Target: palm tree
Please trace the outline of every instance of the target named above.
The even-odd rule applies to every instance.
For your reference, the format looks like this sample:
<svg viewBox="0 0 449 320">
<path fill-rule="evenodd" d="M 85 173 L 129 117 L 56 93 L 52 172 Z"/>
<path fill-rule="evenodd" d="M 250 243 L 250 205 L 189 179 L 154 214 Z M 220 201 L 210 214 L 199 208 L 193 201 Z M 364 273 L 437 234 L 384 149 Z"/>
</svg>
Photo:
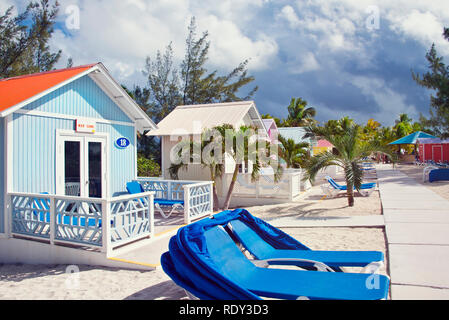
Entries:
<svg viewBox="0 0 449 320">
<path fill-rule="evenodd" d="M 323 126 L 319 126 L 314 123 L 310 124 L 305 127 L 306 133 L 303 138 L 318 137 L 322 137 L 324 140 L 326 136 L 333 135 L 344 135 L 346 131 L 350 128 L 355 125 L 354 120 L 346 116 L 338 120 L 330 120 L 326 122 Z"/>
<path fill-rule="evenodd" d="M 287 168 L 295 168 L 300 167 L 300 165 L 304 163 L 304 160 L 308 157 L 309 151 L 308 153 L 309 144 L 305 142 L 301 143 L 297 143 L 292 139 L 288 139 L 282 136 L 279 136 L 278 139 L 281 143 L 279 150 L 279 156 L 286 162 Z"/>
<path fill-rule="evenodd" d="M 241 126 L 238 130 L 226 128 L 226 131 L 219 127 L 215 128 L 225 136 L 225 141 L 229 142 L 225 144 L 225 153 L 234 159 L 235 165 L 234 170 L 223 207 L 225 211 L 229 208 L 231 199 L 235 184 L 237 180 L 240 168 L 240 164 L 247 163 L 252 166 L 251 177 L 251 181 L 254 183 L 260 178 L 260 169 L 265 166 L 272 166 L 274 173 L 274 182 L 277 183 L 280 179 L 283 173 L 282 167 L 278 164 L 277 159 L 270 158 L 268 154 L 271 142 L 267 140 L 261 140 L 257 139 L 254 141 L 255 134 L 254 136 L 255 129 L 247 126 Z"/>
<path fill-rule="evenodd" d="M 313 119 L 316 115 L 316 109 L 312 107 L 307 107 L 308 102 L 300 98 L 292 98 L 292 99 L 288 108 L 288 116 L 284 124 L 285 125 L 291 127 L 299 127 L 308 125 L 313 123 L 316 121 Z"/>
<path fill-rule="evenodd" d="M 184 159 L 178 163 L 172 163 L 169 169 L 169 173 L 172 179 L 179 180 L 179 170 L 187 170 L 189 164 L 196 163 L 201 163 L 202 167 L 208 167 L 210 174 L 210 178 L 213 183 L 213 195 L 214 211 L 218 210 L 219 206 L 219 202 L 217 190 L 217 178 L 222 176 L 224 169 L 223 162 L 219 160 L 219 157 L 215 157 L 215 153 L 214 149 L 209 149 L 214 142 L 220 144 L 220 149 L 222 142 L 220 141 L 215 141 L 210 132 L 210 130 L 204 130 L 201 143 L 195 142 L 191 140 L 189 141 L 181 141 L 178 145 L 177 155 L 179 159 Z M 202 156 L 202 155 L 207 152 L 212 156 L 205 160 Z M 201 150 L 201 155 L 194 154 L 193 150 Z"/>
<path fill-rule="evenodd" d="M 394 128 L 396 135 L 397 138 L 401 138 L 408 135 L 412 133 L 413 131 L 412 119 L 406 114 L 400 114 L 398 120 L 395 120 L 395 126 Z"/>
<path fill-rule="evenodd" d="M 361 167 L 364 158 L 375 152 L 377 152 L 385 154 L 394 160 L 395 158 L 388 146 L 383 145 L 376 140 L 372 140 L 368 142 L 362 142 L 359 136 L 360 130 L 357 125 L 353 125 L 342 135 L 327 135 L 323 137 L 335 146 L 333 147 L 337 150 L 337 154 L 328 151 L 314 156 L 310 159 L 306 165 L 306 175 L 305 179 L 314 180 L 318 172 L 326 167 L 335 165 L 343 168 L 347 187 L 348 206 L 354 206 L 354 187 L 358 192 L 361 187 L 364 173 Z"/>
<path fill-rule="evenodd" d="M 260 152 L 267 152 L 268 148 L 264 148 L 259 141 L 252 141 L 252 128 L 244 125 L 237 130 L 230 124 L 225 124 L 208 129 L 203 132 L 201 144 L 191 141 L 184 141 L 179 143 L 176 150 L 178 158 L 184 160 L 177 163 L 173 163 L 169 168 L 169 172 L 172 179 L 179 180 L 179 170 L 187 170 L 189 164 L 196 163 L 201 163 L 202 166 L 209 168 L 211 180 L 213 184 L 214 210 L 220 209 L 216 185 L 217 185 L 217 178 L 221 178 L 224 172 L 224 159 L 225 155 L 229 156 L 235 161 L 235 166 L 233 174 L 223 207 L 226 211 L 229 207 L 234 187 L 239 173 L 240 165 L 243 162 L 252 164 L 251 180 L 255 183 L 259 178 L 261 166 L 271 165 L 274 169 L 275 175 L 275 182 L 279 181 L 282 174 L 282 168 L 277 165 L 277 160 L 263 161 Z M 201 150 L 201 155 L 194 154 L 191 150 Z"/>
</svg>

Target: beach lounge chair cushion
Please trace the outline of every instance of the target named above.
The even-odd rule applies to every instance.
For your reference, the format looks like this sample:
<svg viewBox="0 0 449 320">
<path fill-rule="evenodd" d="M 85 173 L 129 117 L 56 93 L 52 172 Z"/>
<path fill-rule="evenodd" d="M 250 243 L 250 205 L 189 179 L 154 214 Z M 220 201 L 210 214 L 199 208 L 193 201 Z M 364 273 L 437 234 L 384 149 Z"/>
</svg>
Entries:
<svg viewBox="0 0 449 320">
<path fill-rule="evenodd" d="M 198 273 L 220 286 L 226 289 L 230 297 L 244 294 L 246 290 L 258 295 L 276 298 L 295 299 L 300 296 L 322 299 L 382 299 L 387 297 L 389 278 L 377 274 L 377 285 L 375 289 L 368 289 L 367 284 L 373 275 L 363 274 L 352 274 L 336 272 L 323 272 L 258 268 L 246 258 L 226 232 L 217 226 L 222 226 L 238 218 L 249 225 L 253 223 L 260 224 L 262 237 L 270 240 L 274 247 L 309 249 L 303 245 L 277 229 L 250 215 L 246 210 L 240 209 L 231 212 L 227 211 L 217 215 L 212 219 L 204 219 L 180 229 L 177 236 L 177 242 L 181 251 L 191 263 L 187 268 L 189 272 Z M 251 295 L 245 297 L 251 299 Z"/>
<path fill-rule="evenodd" d="M 145 192 L 143 188 L 139 182 L 133 181 L 134 182 L 129 182 L 126 184 L 126 188 L 129 194 L 136 194 Z"/>
<path fill-rule="evenodd" d="M 374 251 L 328 251 L 306 250 L 288 250 L 276 249 L 262 239 L 253 229 L 249 227 L 243 222 L 239 220 L 232 220 L 229 224 L 233 233 L 236 237 L 252 255 L 261 260 L 270 259 L 304 259 L 322 262 L 331 267 L 340 267 L 351 266 L 364 267 L 374 262 L 384 261 L 384 257 L 382 252 Z M 284 264 L 293 264 L 291 261 Z M 301 265 L 300 261 L 295 264 Z"/>
<path fill-rule="evenodd" d="M 182 200 L 174 200 L 158 199 L 154 199 L 154 202 L 159 204 L 161 206 L 173 206 L 177 204 L 180 205 L 184 205 L 184 201 Z"/>
<path fill-rule="evenodd" d="M 216 226 L 204 231 L 204 240 L 191 238 L 186 244 L 187 250 L 193 249 L 194 252 L 199 253 L 197 244 L 201 244 L 208 254 L 201 254 L 193 255 L 198 263 L 205 264 L 215 276 L 222 276 L 222 281 L 228 284 L 233 283 L 260 296 L 283 299 L 296 299 L 300 297 L 307 297 L 311 299 L 382 299 L 387 297 L 389 280 L 385 276 L 377 275 L 380 279 L 378 289 L 370 290 L 366 288 L 370 275 L 366 274 L 355 274 L 332 272 L 315 272 L 299 270 L 265 269 L 257 267 L 247 259 L 224 230 Z M 189 238 L 188 234 L 183 236 L 182 242 Z"/>
</svg>

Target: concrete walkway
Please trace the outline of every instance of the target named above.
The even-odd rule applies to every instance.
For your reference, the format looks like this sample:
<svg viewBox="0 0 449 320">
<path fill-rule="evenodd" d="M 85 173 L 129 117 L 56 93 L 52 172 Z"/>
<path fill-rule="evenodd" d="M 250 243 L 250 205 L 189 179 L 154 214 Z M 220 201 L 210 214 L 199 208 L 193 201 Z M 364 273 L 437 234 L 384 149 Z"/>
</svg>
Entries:
<svg viewBox="0 0 449 320">
<path fill-rule="evenodd" d="M 391 299 L 449 299 L 449 201 L 443 198 L 398 170 L 394 170 L 390 165 L 380 165 L 377 169 L 379 187 L 386 227 L 390 266 L 391 286 Z"/>
<path fill-rule="evenodd" d="M 284 217 L 280 218 L 264 219 L 269 223 L 274 226 L 278 228 L 286 228 L 309 227 L 385 227 L 385 221 L 383 215 L 371 215 L 369 216 L 338 216 L 316 217 Z"/>
</svg>

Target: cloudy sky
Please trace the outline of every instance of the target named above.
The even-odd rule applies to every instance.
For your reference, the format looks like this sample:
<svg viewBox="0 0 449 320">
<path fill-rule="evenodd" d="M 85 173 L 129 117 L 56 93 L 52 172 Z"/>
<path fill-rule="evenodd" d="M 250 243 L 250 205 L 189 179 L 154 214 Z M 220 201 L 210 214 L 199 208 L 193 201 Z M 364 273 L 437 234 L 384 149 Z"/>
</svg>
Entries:
<svg viewBox="0 0 449 320">
<path fill-rule="evenodd" d="M 157 50 L 163 50 L 172 41 L 176 60 L 182 61 L 187 28 L 191 17 L 196 16 L 199 31 L 209 31 L 211 44 L 208 66 L 210 70 L 229 71 L 245 59 L 250 59 L 249 70 L 260 88 L 255 98 L 259 111 L 281 117 L 286 117 L 286 107 L 292 97 L 302 97 L 318 110 L 318 120 L 336 119 L 347 115 L 362 123 L 373 117 L 384 125 L 391 125 L 400 113 L 407 113 L 417 120 L 420 112 L 428 114 L 430 93 L 417 85 L 411 78 L 411 70 L 421 73 L 426 71 L 425 55 L 432 43 L 436 43 L 437 51 L 449 62 L 449 43 L 442 38 L 443 26 L 449 27 L 449 7 L 446 0 L 338 0 L 293 1 L 273 0 L 223 0 L 211 1 L 189 0 L 61 0 L 59 22 L 52 40 L 53 49 L 63 49 L 62 68 L 70 55 L 76 65 L 102 61 L 117 80 L 129 86 L 146 83 L 142 71 L 146 56 L 154 56 Z M 20 10 L 29 1 L 23 0 L 0 0 L 0 11 L 13 4 Z M 79 29 L 75 16 L 79 9 Z"/>
</svg>

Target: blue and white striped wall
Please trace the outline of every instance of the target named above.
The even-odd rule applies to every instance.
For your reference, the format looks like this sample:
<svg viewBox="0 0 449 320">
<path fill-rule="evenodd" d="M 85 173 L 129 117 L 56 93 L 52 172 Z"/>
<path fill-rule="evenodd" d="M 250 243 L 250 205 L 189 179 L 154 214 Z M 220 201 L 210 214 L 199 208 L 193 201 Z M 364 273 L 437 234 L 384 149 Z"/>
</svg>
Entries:
<svg viewBox="0 0 449 320">
<path fill-rule="evenodd" d="M 96 119 L 96 133 L 109 133 L 108 149 L 108 155 L 110 162 L 108 175 L 109 197 L 125 191 L 125 184 L 136 177 L 136 133 L 134 123 L 96 84 L 89 76 L 84 76 L 26 106 L 13 114 L 12 124 L 13 128 L 12 148 L 13 152 L 12 185 L 13 192 L 39 193 L 43 192 L 56 193 L 56 130 L 75 130 L 75 118 L 85 118 Z M 121 137 L 127 137 L 131 145 L 125 149 L 119 149 L 114 146 L 114 141 Z"/>
<path fill-rule="evenodd" d="M 4 217 L 3 213 L 4 209 L 4 200 L 5 188 L 4 184 L 5 180 L 5 175 L 4 168 L 5 156 L 4 135 L 5 122 L 6 120 L 4 118 L 0 118 L 0 233 L 4 233 L 5 232 L 4 227 Z"/>
</svg>

